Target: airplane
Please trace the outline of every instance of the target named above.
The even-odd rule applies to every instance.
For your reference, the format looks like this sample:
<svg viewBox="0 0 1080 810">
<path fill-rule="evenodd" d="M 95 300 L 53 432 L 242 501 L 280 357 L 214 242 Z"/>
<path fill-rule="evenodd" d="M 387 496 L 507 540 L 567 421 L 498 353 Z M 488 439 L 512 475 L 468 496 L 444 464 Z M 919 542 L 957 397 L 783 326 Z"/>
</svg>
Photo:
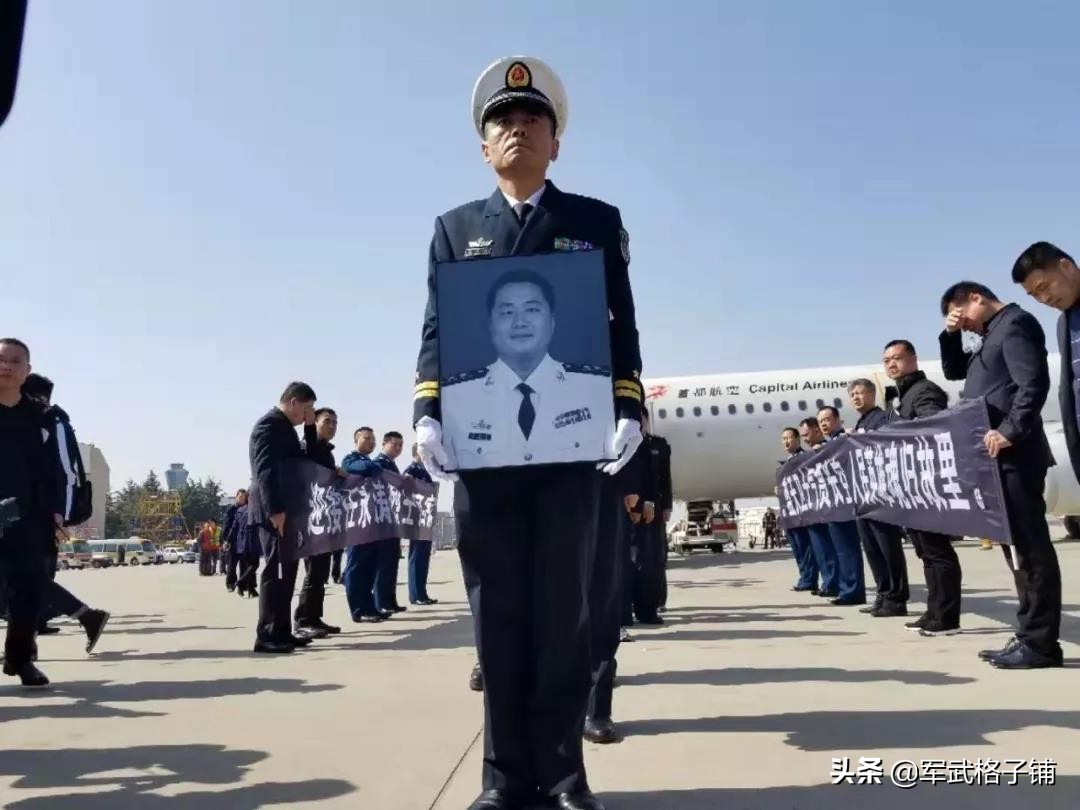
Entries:
<svg viewBox="0 0 1080 810">
<path fill-rule="evenodd" d="M 847 385 L 852 379 L 865 378 L 875 382 L 879 404 L 883 403 L 885 386 L 893 385 L 879 364 L 649 379 L 643 382 L 653 432 L 669 441 L 672 449 L 672 478 L 674 499 L 687 505 L 688 512 L 707 510 L 713 502 L 772 496 L 778 463 L 785 455 L 780 444 L 780 432 L 829 404 L 839 408 L 844 425 L 852 429 L 858 418 L 847 397 Z M 1075 479 L 1065 443 L 1057 394 L 1061 355 L 1049 355 L 1051 389 L 1042 413 L 1045 431 L 1057 463 L 1048 473 L 1045 492 L 1048 513 L 1062 517 L 1070 536 L 1080 536 L 1080 486 Z M 921 362 L 920 369 L 948 393 L 950 402 L 957 401 L 964 381 L 946 381 L 939 362 Z"/>
</svg>

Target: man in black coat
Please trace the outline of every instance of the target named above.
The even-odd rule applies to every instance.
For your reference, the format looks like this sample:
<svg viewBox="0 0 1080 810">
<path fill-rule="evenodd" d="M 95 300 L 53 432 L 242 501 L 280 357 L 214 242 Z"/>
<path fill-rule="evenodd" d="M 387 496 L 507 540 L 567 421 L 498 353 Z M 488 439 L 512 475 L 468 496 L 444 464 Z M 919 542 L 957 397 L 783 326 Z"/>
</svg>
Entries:
<svg viewBox="0 0 1080 810">
<path fill-rule="evenodd" d="M 600 480 L 591 462 L 472 470 L 459 476 L 468 500 L 468 512 L 458 513 L 459 551 L 469 594 L 484 685 L 485 739 L 482 791 L 469 810 L 518 810 L 544 800 L 564 810 L 603 810 L 586 781 L 582 739 L 591 674 L 588 586 L 595 552 Z M 614 473 L 630 460 L 641 442 L 640 415 L 643 399 L 638 335 L 628 270 L 629 240 L 617 208 L 599 200 L 564 192 L 547 179 L 548 166 L 557 157 L 566 115 L 566 94 L 561 82 L 548 65 L 532 57 L 513 57 L 496 61 L 483 72 L 473 91 L 473 116 L 485 159 L 497 174 L 498 189 L 487 199 L 470 202 L 437 217 L 429 255 L 428 296 L 417 363 L 414 417 L 420 456 L 433 477 L 451 481 L 441 425 L 438 311 L 436 307 L 436 267 L 454 261 L 463 273 L 471 260 L 585 248 L 603 249 L 612 367 L 612 408 L 618 421 L 610 457 L 620 459 L 604 469 Z M 526 386 L 519 413 L 525 413 L 529 394 Z"/>
<path fill-rule="evenodd" d="M 1061 359 L 1058 395 L 1062 424 L 1071 466 L 1076 477 L 1080 481 L 1080 356 L 1080 269 L 1070 255 L 1049 242 L 1038 242 L 1026 249 L 1017 260 L 1012 271 L 1012 280 L 1022 285 L 1026 292 L 1037 301 L 1061 311 L 1057 326 L 1057 337 Z"/>
<path fill-rule="evenodd" d="M 939 339 L 943 370 L 948 379 L 965 379 L 964 398 L 984 397 L 988 407 L 991 428 L 983 439 L 988 452 L 999 464 L 1012 545 L 1003 547 L 1008 565 L 1013 572 L 1019 599 L 1018 628 L 1015 638 L 1001 652 L 985 651 L 980 655 L 998 668 L 1019 669 L 1063 666 L 1059 638 L 1061 614 L 1061 578 L 1057 555 L 1049 537 L 1043 493 L 1047 470 L 1053 462 L 1040 415 L 1050 387 L 1045 336 L 1037 320 L 1015 304 L 1004 304 L 984 285 L 966 281 L 952 285 L 941 298 L 941 311 L 947 321 Z M 961 332 L 964 328 L 982 335 L 982 344 L 973 354 L 964 353 Z"/>
<path fill-rule="evenodd" d="M 907 532 L 917 556 L 922 561 L 927 589 L 927 608 L 923 615 L 906 625 L 907 629 L 925 636 L 950 635 L 960 632 L 962 570 L 950 536 L 940 533 L 908 528 Z M 896 384 L 899 401 L 897 416 L 904 421 L 932 416 L 948 407 L 948 394 L 918 369 L 918 358 L 912 342 L 900 339 L 889 342 L 884 349 L 883 362 L 886 373 Z"/>
<path fill-rule="evenodd" d="M 323 620 L 325 589 L 330 576 L 332 551 L 304 558 L 305 575 L 300 591 L 294 617 L 297 629 L 314 638 L 321 638 L 342 632 L 340 627 L 326 624 Z M 338 420 L 336 412 L 330 408 L 320 408 L 315 411 L 315 424 L 305 424 L 304 449 L 307 457 L 319 465 L 335 471 L 339 469 L 334 458 L 334 446 L 332 442 L 336 435 Z"/>
<path fill-rule="evenodd" d="M 859 610 L 875 617 L 893 617 L 906 616 L 909 591 L 906 561 L 903 550 L 900 527 L 876 520 L 862 518 L 855 520 L 866 558 L 875 580 L 877 591 L 874 603 Z M 860 414 L 854 433 L 875 431 L 889 422 L 886 412 L 876 404 L 876 388 L 873 382 L 864 378 L 852 380 L 847 389 L 853 407 Z"/>
<path fill-rule="evenodd" d="M 249 457 L 252 480 L 249 489 L 249 521 L 258 526 L 265 564 L 260 576 L 259 613 L 254 650 L 259 653 L 291 653 L 296 647 L 309 645 L 312 637 L 301 630 L 293 634 L 290 610 L 298 568 L 297 561 L 286 563 L 282 561 L 280 544 L 284 541 L 287 498 L 284 478 L 286 461 L 306 456 L 295 429 L 300 424 L 314 424 L 316 394 L 310 386 L 301 382 L 293 382 L 286 387 L 277 405 L 255 423 L 249 442 Z"/>
<path fill-rule="evenodd" d="M 597 527 L 597 547 L 589 591 L 590 623 L 592 634 L 593 680 L 587 708 L 583 737 L 589 741 L 601 744 L 613 743 L 617 738 L 616 728 L 612 718 L 612 699 L 617 666 L 616 656 L 620 642 L 625 590 L 633 585 L 625 577 L 625 560 L 630 551 L 627 539 L 631 511 L 641 516 L 638 520 L 648 526 L 658 518 L 656 504 L 657 494 L 651 454 L 639 451 L 615 477 L 596 473 L 602 478 Z"/>
</svg>

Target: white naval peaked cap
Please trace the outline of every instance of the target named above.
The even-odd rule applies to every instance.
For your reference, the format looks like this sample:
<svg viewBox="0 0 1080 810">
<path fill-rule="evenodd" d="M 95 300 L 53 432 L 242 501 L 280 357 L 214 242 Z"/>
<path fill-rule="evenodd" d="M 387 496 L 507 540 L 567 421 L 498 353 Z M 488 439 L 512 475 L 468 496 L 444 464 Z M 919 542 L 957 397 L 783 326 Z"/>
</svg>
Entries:
<svg viewBox="0 0 1080 810">
<path fill-rule="evenodd" d="M 568 114 L 568 105 L 565 89 L 560 79 L 550 67 L 540 59 L 528 56 L 511 56 L 498 59 L 483 71 L 475 84 L 472 97 L 472 108 L 474 124 L 482 138 L 484 121 L 495 109 L 511 102 L 529 101 L 538 103 L 549 111 L 555 119 L 556 137 L 561 137 L 566 125 Z"/>
</svg>

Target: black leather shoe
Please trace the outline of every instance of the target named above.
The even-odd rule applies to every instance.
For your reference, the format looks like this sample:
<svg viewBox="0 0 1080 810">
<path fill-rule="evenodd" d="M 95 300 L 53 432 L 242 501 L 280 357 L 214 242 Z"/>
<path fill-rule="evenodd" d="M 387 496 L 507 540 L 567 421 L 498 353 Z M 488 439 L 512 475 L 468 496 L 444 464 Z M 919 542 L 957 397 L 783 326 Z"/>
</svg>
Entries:
<svg viewBox="0 0 1080 810">
<path fill-rule="evenodd" d="M 393 617 L 395 611 L 390 611 L 376 610 L 376 615 L 382 616 L 383 620 L 387 620 Z"/>
<path fill-rule="evenodd" d="M 859 613 L 865 613 L 869 614 L 881 609 L 884 603 L 884 598 L 880 595 L 878 595 L 872 604 L 859 609 Z"/>
<path fill-rule="evenodd" d="M 1012 651 L 990 659 L 990 663 L 996 668 L 1003 669 L 1030 669 L 1063 667 L 1063 658 L 1059 655 L 1045 655 L 1034 650 L 1022 640 Z"/>
<path fill-rule="evenodd" d="M 664 622 L 663 618 L 658 615 L 655 615 L 638 620 L 638 623 L 644 626 L 662 626 Z"/>
<path fill-rule="evenodd" d="M 852 606 L 865 604 L 865 599 L 861 600 L 851 599 L 835 598 L 831 600 L 831 604 L 837 606 Z"/>
<path fill-rule="evenodd" d="M 329 635 L 340 634 L 342 629 L 338 626 L 328 625 L 320 619 L 312 623 L 313 626 L 323 631 Z"/>
<path fill-rule="evenodd" d="M 563 793 L 558 796 L 555 806 L 561 810 L 605 810 L 604 805 L 595 797 L 591 791 L 586 790 L 573 793 Z"/>
<path fill-rule="evenodd" d="M 469 680 L 469 687 L 471 691 L 481 692 L 484 690 L 484 686 L 482 672 L 479 663 L 476 663 L 471 672 Z"/>
<path fill-rule="evenodd" d="M 919 636 L 930 637 L 953 635 L 959 634 L 961 631 L 959 624 L 953 625 L 948 625 L 939 621 L 930 620 L 926 622 L 919 631 Z"/>
<path fill-rule="evenodd" d="M 993 650 L 987 649 L 979 651 L 978 656 L 981 660 L 990 661 L 995 658 L 1008 654 L 1014 651 L 1021 641 L 1014 635 L 1007 643 L 1003 649 L 997 650 Z"/>
<path fill-rule="evenodd" d="M 295 635 L 300 638 L 315 639 L 319 639 L 326 638 L 329 634 L 329 632 L 312 623 L 297 624 L 295 631 Z"/>
<path fill-rule="evenodd" d="M 254 652 L 266 654 L 285 654 L 294 652 L 294 646 L 287 643 L 258 640 L 254 646 Z"/>
<path fill-rule="evenodd" d="M 3 674 L 11 676 L 19 676 L 22 686 L 30 688 L 40 688 L 49 685 L 50 681 L 33 663 L 27 662 L 17 667 L 11 666 L 5 661 L 3 668 Z"/>
<path fill-rule="evenodd" d="M 389 608 L 389 613 L 396 613 L 405 612 L 408 610 L 404 606 L 398 605 L 394 605 Z"/>
<path fill-rule="evenodd" d="M 61 632 L 59 627 L 51 626 L 47 624 L 42 624 L 37 631 L 37 635 L 53 635 Z"/>
<path fill-rule="evenodd" d="M 294 634 L 284 643 L 289 644 L 296 648 L 305 647 L 312 643 L 312 637 L 306 636 L 298 636 Z"/>
<path fill-rule="evenodd" d="M 468 810 L 524 810 L 526 806 L 515 799 L 507 790 L 485 790 L 469 805 Z"/>
<path fill-rule="evenodd" d="M 908 614 L 906 603 L 891 602 L 887 600 L 876 610 L 871 612 L 872 617 L 906 617 Z"/>
<path fill-rule="evenodd" d="M 410 604 L 414 605 L 423 606 L 433 605 L 438 603 L 438 599 L 424 598 L 426 599 L 411 600 Z"/>
<path fill-rule="evenodd" d="M 918 633 L 925 625 L 931 621 L 931 617 L 928 613 L 924 613 L 920 617 L 913 621 L 905 623 L 905 629 L 912 632 Z"/>
<path fill-rule="evenodd" d="M 380 623 L 386 620 L 387 617 L 380 613 L 373 614 L 353 614 L 353 621 L 359 623 Z"/>
<path fill-rule="evenodd" d="M 820 592 L 819 591 L 816 587 L 811 589 L 810 589 L 809 593 L 814 596 L 818 596 Z"/>
<path fill-rule="evenodd" d="M 838 592 L 819 590 L 816 595 L 823 598 L 830 598 L 828 599 L 836 598 L 840 595 Z"/>
<path fill-rule="evenodd" d="M 616 724 L 609 718 L 587 718 L 583 730 L 583 738 L 591 742 L 599 744 L 610 744 L 617 741 Z"/>
<path fill-rule="evenodd" d="M 631 643 L 636 640 L 631 634 L 628 629 L 624 627 L 620 629 L 620 643 Z"/>
</svg>

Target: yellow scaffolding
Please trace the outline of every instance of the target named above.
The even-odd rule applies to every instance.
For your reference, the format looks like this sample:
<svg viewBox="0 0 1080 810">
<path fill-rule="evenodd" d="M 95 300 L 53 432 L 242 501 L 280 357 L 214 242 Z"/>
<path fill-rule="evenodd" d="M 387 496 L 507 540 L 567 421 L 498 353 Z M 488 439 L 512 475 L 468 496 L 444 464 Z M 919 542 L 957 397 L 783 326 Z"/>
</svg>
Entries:
<svg viewBox="0 0 1080 810">
<path fill-rule="evenodd" d="M 191 536 L 183 517 L 180 493 L 175 491 L 170 492 L 144 493 L 138 498 L 135 522 L 132 530 L 132 534 L 159 544 L 175 540 L 186 540 Z"/>
</svg>

